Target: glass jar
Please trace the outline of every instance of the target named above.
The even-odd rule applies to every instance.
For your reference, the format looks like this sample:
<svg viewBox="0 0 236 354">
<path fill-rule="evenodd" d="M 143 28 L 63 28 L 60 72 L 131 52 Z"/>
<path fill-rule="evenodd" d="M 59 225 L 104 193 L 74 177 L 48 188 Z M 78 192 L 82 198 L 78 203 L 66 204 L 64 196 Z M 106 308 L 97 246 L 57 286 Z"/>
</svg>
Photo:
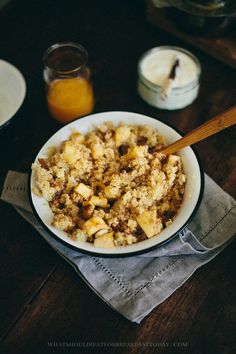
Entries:
<svg viewBox="0 0 236 354">
<path fill-rule="evenodd" d="M 90 70 L 87 66 L 88 55 L 86 49 L 82 46 L 76 43 L 70 42 L 64 42 L 55 44 L 48 48 L 44 56 L 44 78 L 46 85 L 46 97 L 49 111 L 54 118 L 63 123 L 65 123 L 92 112 L 94 107 L 94 98 L 92 84 L 90 78 Z"/>
<path fill-rule="evenodd" d="M 189 105 L 197 98 L 200 84 L 201 66 L 197 58 L 191 53 L 183 48 L 172 46 L 160 46 L 149 50 L 142 55 L 138 63 L 138 75 L 137 90 L 139 94 L 148 104 L 161 109 L 172 110 L 184 108 Z M 179 74 L 173 82 L 168 95 L 163 95 L 163 90 L 171 72 L 176 59 L 178 59 L 179 65 Z"/>
</svg>

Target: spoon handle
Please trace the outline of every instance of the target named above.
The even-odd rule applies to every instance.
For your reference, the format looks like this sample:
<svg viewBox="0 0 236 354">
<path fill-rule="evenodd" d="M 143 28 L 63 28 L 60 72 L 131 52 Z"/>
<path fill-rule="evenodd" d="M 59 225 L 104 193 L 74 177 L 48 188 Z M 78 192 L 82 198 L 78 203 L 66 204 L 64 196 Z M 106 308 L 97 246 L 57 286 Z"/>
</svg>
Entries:
<svg viewBox="0 0 236 354">
<path fill-rule="evenodd" d="M 185 147 L 193 144 L 200 141 L 229 127 L 236 124 L 236 106 L 234 106 L 229 109 L 213 118 L 205 123 L 184 136 L 180 139 L 166 147 L 162 150 L 160 152 L 166 155 L 172 154 L 181 149 Z"/>
</svg>

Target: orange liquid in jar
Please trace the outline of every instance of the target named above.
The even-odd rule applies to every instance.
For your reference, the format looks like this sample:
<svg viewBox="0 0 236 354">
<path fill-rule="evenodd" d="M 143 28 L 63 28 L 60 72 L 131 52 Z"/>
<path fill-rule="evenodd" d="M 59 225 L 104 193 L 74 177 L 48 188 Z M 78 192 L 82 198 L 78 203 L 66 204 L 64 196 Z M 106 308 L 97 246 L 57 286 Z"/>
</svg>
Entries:
<svg viewBox="0 0 236 354">
<path fill-rule="evenodd" d="M 48 107 L 51 114 L 54 118 L 61 122 L 65 123 L 70 121 L 78 117 L 88 114 L 92 112 L 94 107 L 94 102 L 93 89 L 91 83 L 87 80 L 81 77 L 75 77 L 77 78 L 72 78 L 53 81 L 50 85 L 48 90 L 47 99 Z"/>
</svg>

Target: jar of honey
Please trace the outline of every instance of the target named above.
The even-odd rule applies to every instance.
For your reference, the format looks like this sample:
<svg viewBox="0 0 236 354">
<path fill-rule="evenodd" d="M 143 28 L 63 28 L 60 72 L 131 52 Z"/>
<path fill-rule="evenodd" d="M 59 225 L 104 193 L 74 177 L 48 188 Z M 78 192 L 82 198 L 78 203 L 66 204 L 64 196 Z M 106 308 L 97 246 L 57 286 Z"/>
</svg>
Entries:
<svg viewBox="0 0 236 354">
<path fill-rule="evenodd" d="M 54 118 L 63 123 L 66 123 L 80 117 L 88 114 L 92 112 L 94 107 L 94 100 L 93 89 L 90 77 L 90 70 L 87 65 L 88 55 L 86 49 L 82 46 L 76 43 L 70 42 L 64 42 L 62 43 L 55 44 L 48 48 L 44 56 L 44 78 L 46 85 L 46 97 L 49 111 Z"/>
</svg>

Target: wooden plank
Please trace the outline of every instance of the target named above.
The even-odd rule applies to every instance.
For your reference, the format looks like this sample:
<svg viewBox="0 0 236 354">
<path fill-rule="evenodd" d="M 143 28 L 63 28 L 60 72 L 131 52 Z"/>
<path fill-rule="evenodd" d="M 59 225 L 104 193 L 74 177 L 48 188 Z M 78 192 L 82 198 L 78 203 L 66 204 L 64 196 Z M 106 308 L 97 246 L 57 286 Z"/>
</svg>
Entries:
<svg viewBox="0 0 236 354">
<path fill-rule="evenodd" d="M 142 348 L 142 353 L 156 353 L 157 349 L 154 345 L 159 343 L 158 353 L 173 353 L 173 343 L 180 343 L 181 353 L 199 353 L 202 347 L 208 353 L 216 352 L 217 348 L 221 349 L 223 353 L 228 353 L 227 348 L 228 344 L 233 342 L 235 320 L 232 316 L 232 306 L 234 306 L 234 293 L 232 286 L 234 279 L 231 269 L 234 263 L 236 244 L 235 242 L 209 264 L 201 269 L 168 299 L 160 305 L 139 325 L 133 324 L 116 313 L 99 299 L 76 274 L 67 264 L 63 263 L 51 277 L 35 298 L 31 302 L 22 316 L 12 329 L 3 343 L 4 353 L 13 353 L 17 347 L 18 353 L 50 353 L 53 347 L 55 352 L 63 342 L 68 346 L 72 343 L 84 345 L 95 345 L 94 352 L 105 352 L 95 346 L 105 342 L 107 347 L 112 343 L 117 343 L 119 353 L 140 353 Z M 129 342 L 134 343 L 134 347 L 128 347 Z M 208 321 L 210 325 L 206 325 L 206 312 Z M 167 343 L 170 347 L 165 347 L 162 343 Z M 89 348 L 84 348 L 83 352 L 87 352 Z"/>
<path fill-rule="evenodd" d="M 230 33 L 221 37 L 215 38 L 206 38 L 196 35 L 192 35 L 186 31 L 181 30 L 174 22 L 169 13 L 170 9 L 166 8 L 158 8 L 153 5 L 152 1 L 148 1 L 147 17 L 150 23 L 158 27 L 188 43 L 204 51 L 208 54 L 222 61 L 228 65 L 235 69 L 236 67 L 236 30 L 235 26 Z"/>
<path fill-rule="evenodd" d="M 4 205 L 1 201 L 0 205 L 1 223 L 1 235 L 0 242 L 1 258 L 0 277 L 1 281 L 0 310 L 1 315 L 0 328 L 0 338 L 6 335 L 10 329 L 23 313 L 34 296 L 40 289 L 49 276 L 53 273 L 57 265 L 61 260 L 54 251 L 50 249 L 45 241 L 39 236 L 37 232 L 20 217 L 12 207 Z"/>
</svg>

